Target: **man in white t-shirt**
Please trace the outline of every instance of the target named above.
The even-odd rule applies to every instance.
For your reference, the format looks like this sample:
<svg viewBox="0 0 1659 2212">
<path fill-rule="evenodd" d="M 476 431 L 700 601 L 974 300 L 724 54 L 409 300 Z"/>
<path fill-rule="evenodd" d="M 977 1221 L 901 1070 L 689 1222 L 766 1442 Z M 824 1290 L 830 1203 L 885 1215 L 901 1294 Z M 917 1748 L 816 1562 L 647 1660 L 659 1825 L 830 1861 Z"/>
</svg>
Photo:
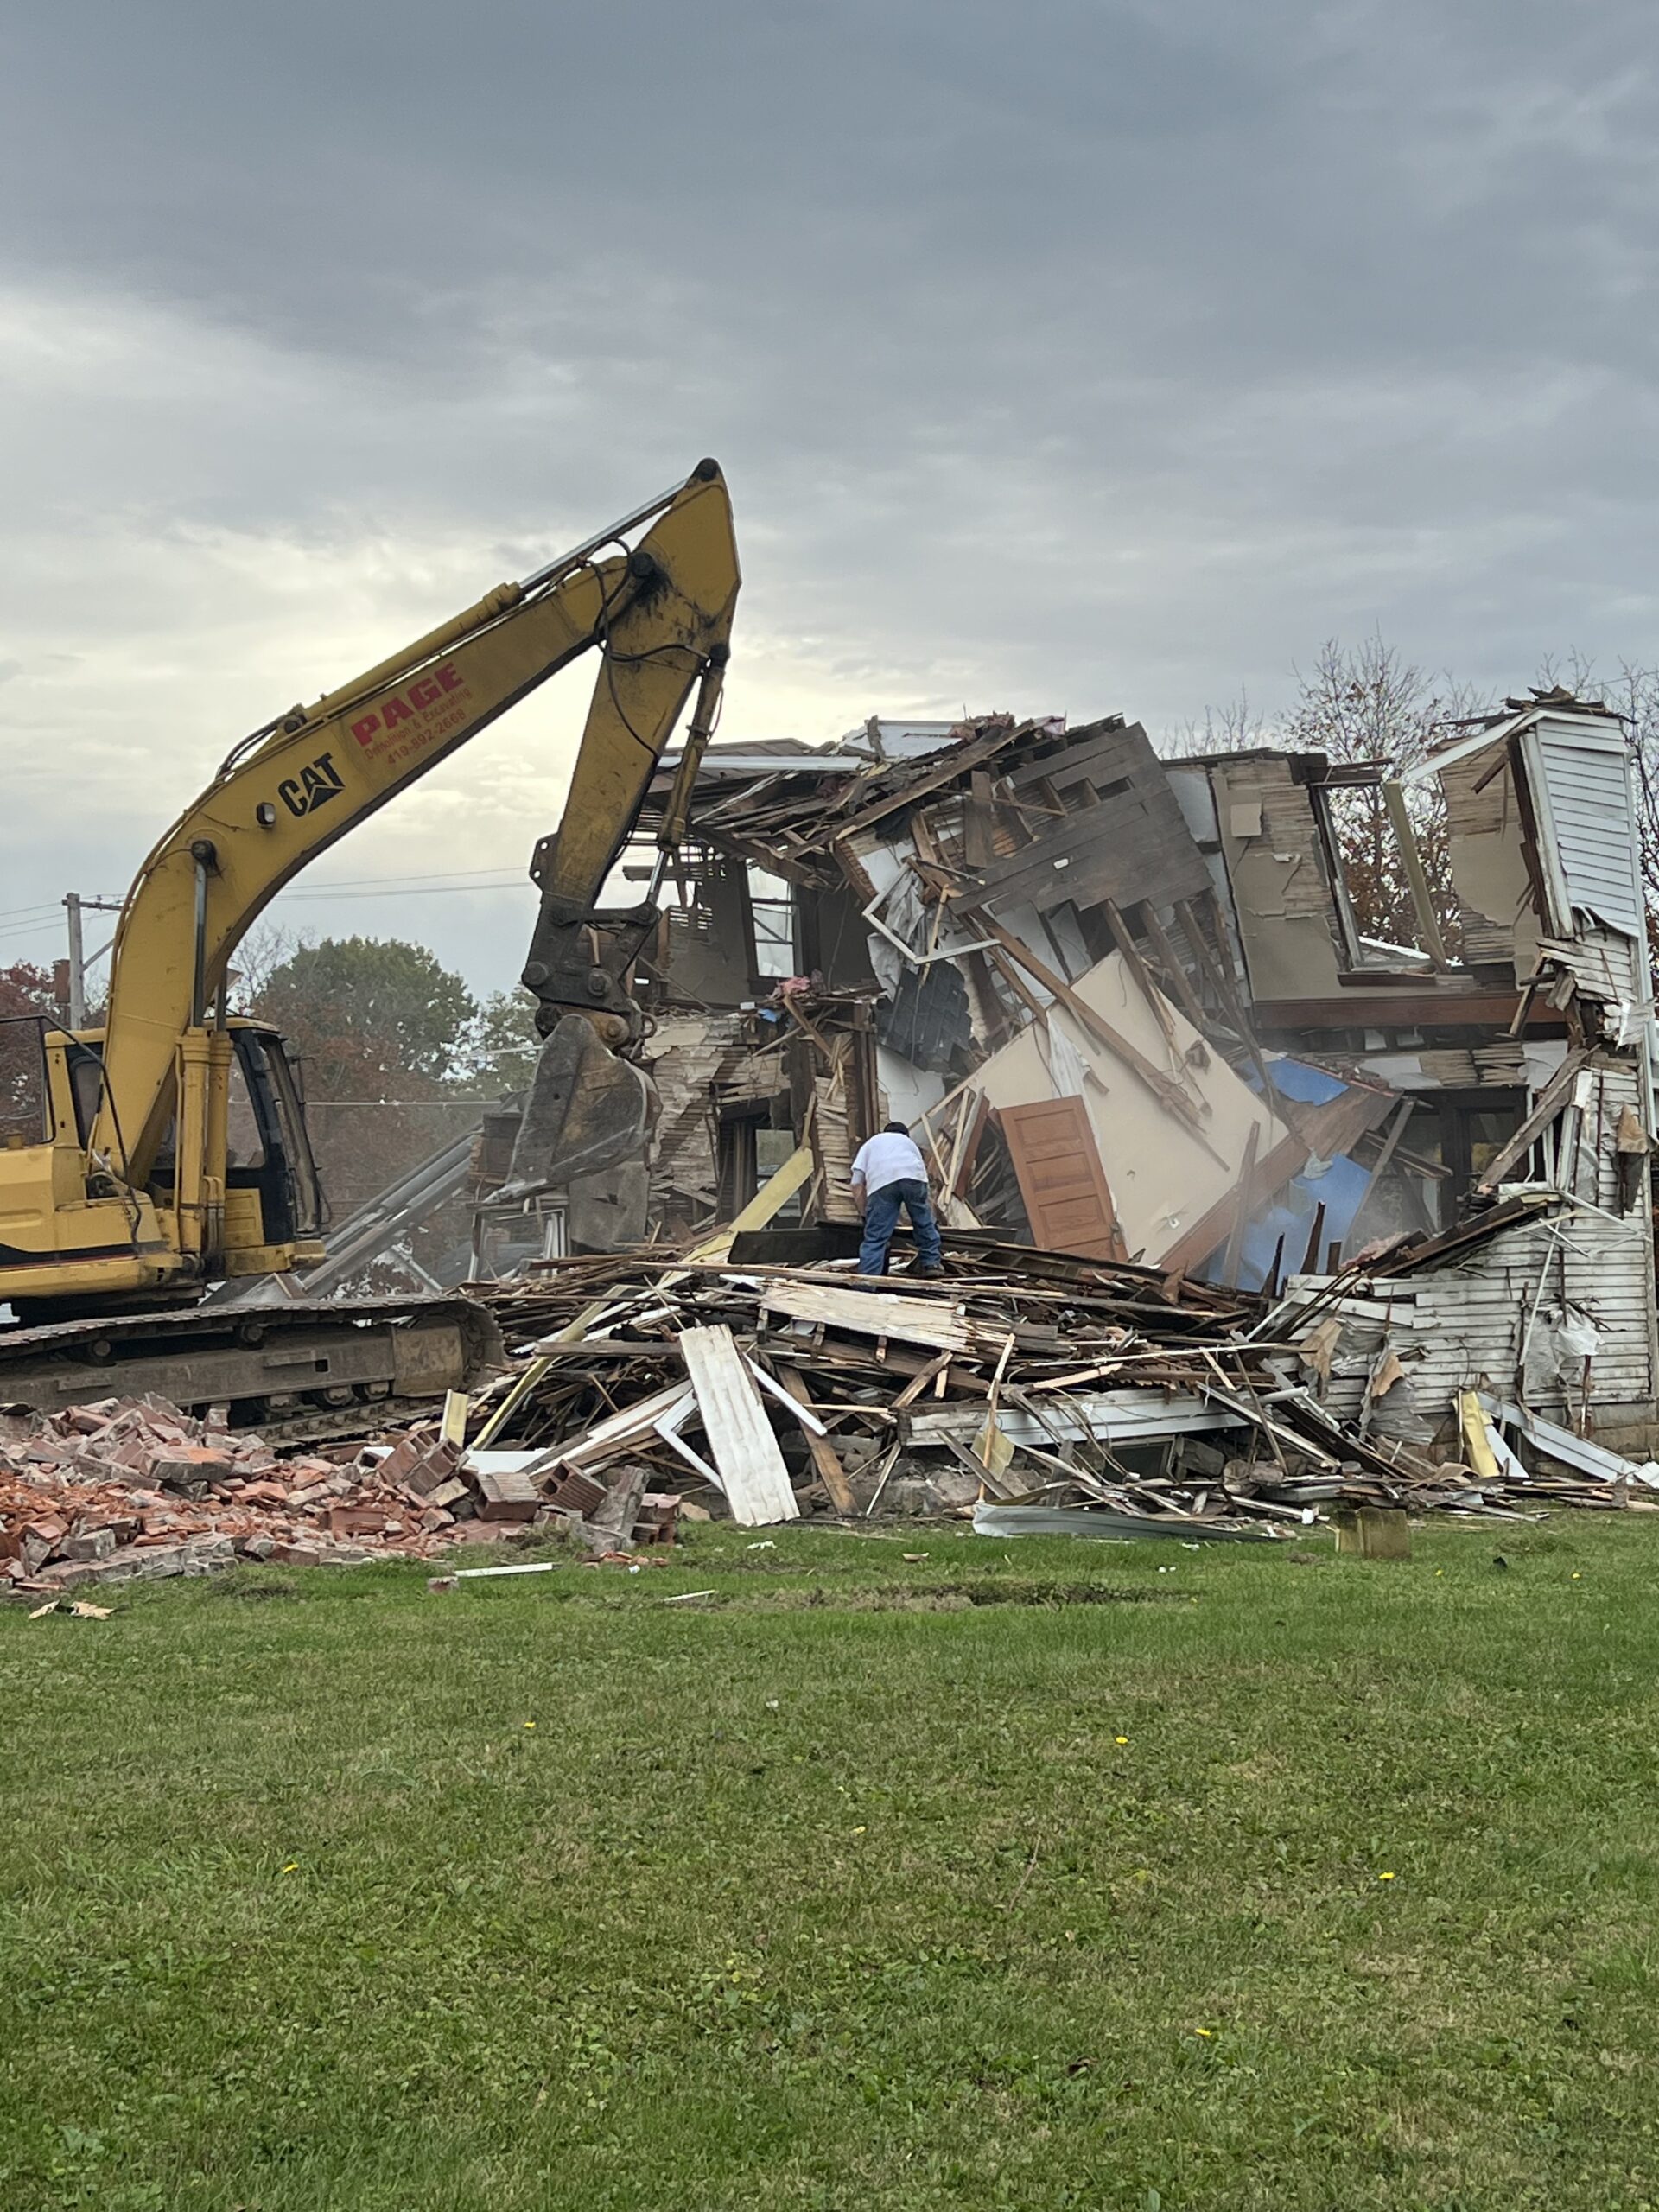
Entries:
<svg viewBox="0 0 1659 2212">
<path fill-rule="evenodd" d="M 893 1121 L 861 1147 L 850 1167 L 852 1188 L 864 1228 L 858 1270 L 861 1275 L 880 1276 L 886 1272 L 889 1246 L 902 1209 L 908 1214 L 916 1243 L 919 1274 L 936 1277 L 942 1273 L 942 1245 L 931 1203 L 925 1162 L 902 1122 Z"/>
</svg>

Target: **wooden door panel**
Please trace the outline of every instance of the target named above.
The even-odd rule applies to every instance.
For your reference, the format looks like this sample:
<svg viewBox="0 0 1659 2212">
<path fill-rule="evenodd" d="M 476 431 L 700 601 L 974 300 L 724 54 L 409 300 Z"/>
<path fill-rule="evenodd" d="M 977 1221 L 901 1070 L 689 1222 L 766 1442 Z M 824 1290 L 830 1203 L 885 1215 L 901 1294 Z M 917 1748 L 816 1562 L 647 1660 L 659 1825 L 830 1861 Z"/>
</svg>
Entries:
<svg viewBox="0 0 1659 2212">
<path fill-rule="evenodd" d="M 1099 1258 L 1123 1258 L 1126 1252 L 1114 1200 L 1083 1101 L 1073 1096 L 1001 1109 L 1000 1118 L 1036 1244 L 1040 1248 Z"/>
</svg>

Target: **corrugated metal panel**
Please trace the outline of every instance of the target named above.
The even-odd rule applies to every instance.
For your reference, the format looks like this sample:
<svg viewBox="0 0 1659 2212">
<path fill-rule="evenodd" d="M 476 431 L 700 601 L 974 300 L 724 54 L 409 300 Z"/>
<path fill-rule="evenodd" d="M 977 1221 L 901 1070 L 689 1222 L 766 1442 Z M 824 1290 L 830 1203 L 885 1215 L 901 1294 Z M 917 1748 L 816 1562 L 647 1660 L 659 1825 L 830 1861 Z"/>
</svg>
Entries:
<svg viewBox="0 0 1659 2212">
<path fill-rule="evenodd" d="M 1643 935 L 1643 910 L 1629 762 L 1622 734 L 1612 725 L 1605 730 L 1567 720 L 1540 716 L 1527 734 L 1528 746 L 1541 772 L 1554 850 L 1572 906 L 1589 912 L 1634 938 Z"/>
</svg>

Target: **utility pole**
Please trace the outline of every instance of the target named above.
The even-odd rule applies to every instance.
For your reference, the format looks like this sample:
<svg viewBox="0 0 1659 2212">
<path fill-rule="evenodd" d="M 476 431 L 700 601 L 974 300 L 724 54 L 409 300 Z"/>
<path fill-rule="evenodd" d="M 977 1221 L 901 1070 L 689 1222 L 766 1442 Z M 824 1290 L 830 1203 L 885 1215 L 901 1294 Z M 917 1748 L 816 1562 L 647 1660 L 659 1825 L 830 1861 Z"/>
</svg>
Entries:
<svg viewBox="0 0 1659 2212">
<path fill-rule="evenodd" d="M 85 1027 L 86 1017 L 86 960 L 84 944 L 83 915 L 87 911 L 119 913 L 122 902 L 86 898 L 73 891 L 63 897 L 67 918 L 68 1026 L 72 1033 Z M 95 961 L 111 948 L 107 944 L 92 957 Z"/>
<path fill-rule="evenodd" d="M 67 917 L 68 972 L 68 1025 L 72 1033 L 78 1033 L 86 1025 L 84 939 L 81 897 L 73 891 L 63 898 Z"/>
</svg>

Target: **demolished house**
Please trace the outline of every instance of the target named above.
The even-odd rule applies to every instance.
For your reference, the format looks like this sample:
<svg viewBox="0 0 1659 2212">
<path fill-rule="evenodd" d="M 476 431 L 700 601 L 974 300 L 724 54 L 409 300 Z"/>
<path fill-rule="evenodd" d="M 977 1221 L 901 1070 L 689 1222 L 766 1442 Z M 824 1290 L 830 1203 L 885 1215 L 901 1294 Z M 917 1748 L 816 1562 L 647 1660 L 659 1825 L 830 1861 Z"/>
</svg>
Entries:
<svg viewBox="0 0 1659 2212">
<path fill-rule="evenodd" d="M 1267 749 L 1161 760 L 1138 724 L 988 715 L 953 726 L 875 722 L 824 752 L 785 743 L 709 749 L 655 933 L 635 969 L 658 1107 L 650 1166 L 651 1245 L 613 1255 L 575 1252 L 557 1193 L 499 1198 L 514 1147 L 509 1111 L 429 1160 L 335 1237 L 344 1268 L 420 1217 L 433 1192 L 476 1205 L 473 1289 L 494 1308 L 511 1355 L 484 1441 L 520 1451 L 553 1510 L 644 1465 L 653 1490 L 705 1483 L 714 1508 L 760 1522 L 813 1499 L 839 1513 L 908 1502 L 1023 1514 L 1084 1507 L 1209 1535 L 1370 1503 L 1506 1513 L 1559 1501 L 1631 1503 L 1656 1485 L 1650 976 L 1631 757 L 1619 721 L 1597 705 L 1554 694 L 1509 702 L 1396 779 L 1380 765 Z M 950 1268 L 944 1289 L 898 1272 L 880 1296 L 845 1283 L 859 1238 L 848 1171 L 856 1147 L 890 1117 L 904 1118 L 931 1158 Z M 647 880 L 675 762 L 655 779 L 621 873 Z M 702 1396 L 686 1346 L 706 1345 Z"/>
<path fill-rule="evenodd" d="M 1553 694 L 1509 702 L 1396 781 L 1381 766 L 1265 750 L 1162 761 L 1139 724 L 988 716 L 952 728 L 874 722 L 826 753 L 783 745 L 710 750 L 665 916 L 640 980 L 658 1024 L 653 1068 L 663 1101 L 652 1176 L 658 1233 L 674 1236 L 740 1214 L 764 1188 L 766 1218 L 797 1233 L 780 1257 L 826 1259 L 855 1249 L 849 1158 L 889 1115 L 906 1119 L 933 1157 L 946 1224 L 1278 1300 L 1277 1337 L 1305 1310 L 1314 1343 L 1305 1379 L 1344 1417 L 1438 1452 L 1459 1451 L 1460 1392 L 1648 1458 L 1655 1419 L 1655 1302 L 1649 1177 L 1651 990 L 1631 763 L 1621 723 L 1600 707 Z M 668 761 L 641 822 L 639 865 L 671 781 Z M 1388 935 L 1375 929 L 1379 881 L 1389 887 Z"/>
</svg>

